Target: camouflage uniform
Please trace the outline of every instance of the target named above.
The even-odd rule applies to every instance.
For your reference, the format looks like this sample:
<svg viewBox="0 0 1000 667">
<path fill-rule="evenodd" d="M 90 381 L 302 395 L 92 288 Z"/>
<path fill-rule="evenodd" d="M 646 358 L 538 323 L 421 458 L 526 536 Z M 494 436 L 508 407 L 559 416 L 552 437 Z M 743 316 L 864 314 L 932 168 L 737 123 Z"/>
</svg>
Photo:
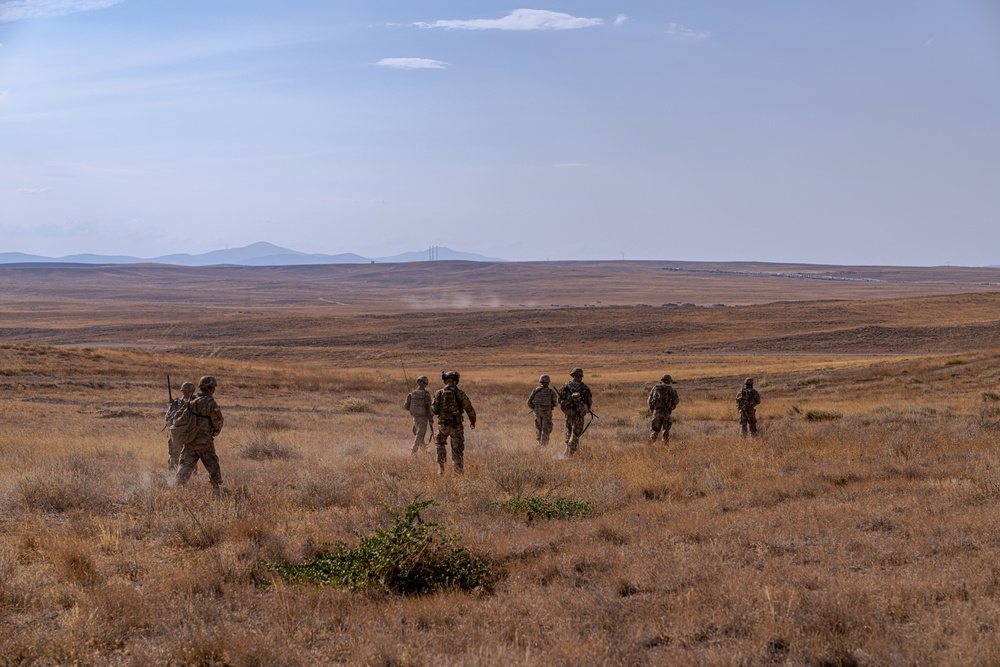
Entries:
<svg viewBox="0 0 1000 667">
<path fill-rule="evenodd" d="M 186 382 L 181 385 L 182 396 L 175 399 L 169 404 L 166 414 L 166 427 L 168 430 L 168 470 L 176 470 L 182 447 L 174 444 L 173 439 L 169 434 L 169 428 L 175 415 L 179 412 L 182 407 L 193 398 L 193 394 L 195 390 L 194 384 L 190 382 Z"/>
<path fill-rule="evenodd" d="M 678 394 L 671 384 L 673 379 L 668 375 L 664 375 L 659 382 L 652 389 L 647 400 L 648 407 L 652 414 L 650 440 L 655 441 L 661 432 L 663 441 L 668 443 L 672 420 L 672 412 L 679 402 Z"/>
<path fill-rule="evenodd" d="M 571 455 L 575 453 L 578 447 L 580 438 L 586 428 L 585 423 L 585 416 L 590 413 L 592 404 L 592 394 L 590 389 L 583 381 L 583 370 L 578 368 L 571 372 L 572 380 L 564 384 L 559 393 L 560 407 L 564 413 L 566 421 L 566 455 Z"/>
<path fill-rule="evenodd" d="M 431 411 L 432 399 L 430 392 L 426 388 L 428 381 L 426 377 L 422 376 L 417 380 L 418 388 L 408 394 L 403 405 L 404 409 L 408 410 L 412 417 L 413 421 L 412 431 L 415 436 L 411 448 L 411 453 L 416 454 L 419 449 L 428 450 L 428 446 L 425 442 L 425 437 L 433 415 Z"/>
<path fill-rule="evenodd" d="M 214 444 L 214 438 L 218 436 L 223 426 L 223 417 L 220 409 L 212 395 L 216 382 L 214 378 L 204 377 L 199 384 L 200 391 L 187 405 L 188 411 L 199 418 L 198 432 L 191 443 L 184 446 L 180 456 L 179 465 L 175 480 L 177 485 L 186 484 L 196 467 L 200 459 L 209 474 L 211 484 L 217 488 L 222 484 L 222 475 Z"/>
<path fill-rule="evenodd" d="M 527 401 L 528 407 L 533 410 L 535 417 L 536 439 L 540 446 L 547 446 L 553 429 L 553 410 L 560 400 L 557 392 L 549 386 L 550 379 L 548 375 L 542 375 L 539 381 L 540 385 L 533 390 Z"/>
<path fill-rule="evenodd" d="M 744 385 L 738 394 L 736 400 L 739 413 L 739 418 L 741 429 L 741 436 L 746 437 L 749 428 L 749 433 L 752 437 L 756 437 L 758 433 L 757 422 L 755 411 L 755 407 L 761 403 L 761 399 L 759 394 L 753 386 L 753 378 L 747 378 Z"/>
<path fill-rule="evenodd" d="M 435 440 L 439 470 L 439 474 L 443 474 L 447 457 L 447 447 L 449 436 L 451 439 L 452 460 L 456 474 L 463 474 L 465 441 L 464 440 L 463 412 L 468 414 L 470 427 L 474 429 L 476 422 L 476 413 L 467 395 L 456 386 L 460 374 L 452 372 L 441 375 L 445 381 L 454 380 L 456 384 L 449 384 L 435 393 L 432 404 L 432 413 L 438 417 L 439 427 Z"/>
</svg>

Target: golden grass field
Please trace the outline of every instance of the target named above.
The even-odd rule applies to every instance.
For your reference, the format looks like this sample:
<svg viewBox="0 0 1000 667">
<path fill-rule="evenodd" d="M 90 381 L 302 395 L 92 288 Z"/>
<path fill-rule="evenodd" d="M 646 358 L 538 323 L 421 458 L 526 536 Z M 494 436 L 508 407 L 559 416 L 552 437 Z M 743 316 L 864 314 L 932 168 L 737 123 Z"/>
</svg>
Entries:
<svg viewBox="0 0 1000 667">
<path fill-rule="evenodd" d="M 1000 665 L 1000 269 L 913 269 L 671 263 L 442 264 L 186 269 L 170 267 L 0 267 L 0 665 L 865 665 Z M 391 522 L 381 504 L 398 511 L 419 495 L 439 502 L 424 515 L 458 533 L 467 548 L 491 555 L 502 577 L 494 590 L 411 595 L 286 584 L 261 564 L 266 561 L 302 562 L 336 541 L 351 543 Z M 174 383 L 215 374 L 226 426 L 217 441 L 226 492 L 214 497 L 202 469 L 184 489 L 171 486 L 163 427 L 167 373 Z M 411 456 L 404 367 L 408 380 L 456 368 L 479 414 L 478 429 L 467 434 L 466 475 L 438 477 L 431 455 Z M 559 425 L 550 447 L 538 450 L 525 400 L 542 371 L 561 384 L 573 366 L 584 366 L 599 415 L 574 458 L 563 459 Z M 681 399 L 669 445 L 647 443 L 646 394 L 663 372 L 671 372 Z M 545 520 L 499 510 L 509 498 L 548 494 L 592 503 L 592 516 Z M 747 374 L 758 379 L 762 437 L 741 440 L 733 398 Z M 261 461 L 245 458 L 250 445 L 276 446 L 289 457 Z"/>
</svg>

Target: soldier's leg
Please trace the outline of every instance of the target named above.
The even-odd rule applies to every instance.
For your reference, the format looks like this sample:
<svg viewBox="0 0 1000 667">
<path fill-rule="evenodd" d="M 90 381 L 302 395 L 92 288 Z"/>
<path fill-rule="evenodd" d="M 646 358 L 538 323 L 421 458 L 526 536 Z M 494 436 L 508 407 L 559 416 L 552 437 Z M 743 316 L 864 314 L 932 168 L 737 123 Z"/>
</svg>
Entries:
<svg viewBox="0 0 1000 667">
<path fill-rule="evenodd" d="M 458 474 L 463 474 L 464 464 L 464 450 L 465 446 L 464 439 L 464 428 L 460 422 L 455 428 L 452 434 L 451 439 L 452 458 L 455 471 Z"/>
<path fill-rule="evenodd" d="M 650 441 L 655 441 L 658 437 L 661 429 L 662 423 L 659 415 L 654 412 L 654 414 L 651 423 L 651 431 L 649 437 Z"/>
<path fill-rule="evenodd" d="M 427 425 L 426 424 L 426 420 L 421 420 L 416 417 L 413 418 L 412 432 L 414 436 L 411 448 L 411 453 L 416 454 L 423 443 L 425 437 Z"/>
<path fill-rule="evenodd" d="M 199 456 L 209 475 L 210 481 L 213 487 L 217 488 L 221 486 L 223 481 L 218 457 L 213 443 L 205 447 L 199 452 Z"/>
<path fill-rule="evenodd" d="M 536 441 L 539 445 L 543 445 L 544 423 L 544 417 L 540 414 L 536 414 L 535 417 L 534 424 L 536 432 Z"/>
<path fill-rule="evenodd" d="M 177 467 L 180 455 L 181 447 L 174 444 L 172 437 L 168 437 L 168 470 L 174 471 Z"/>
<path fill-rule="evenodd" d="M 549 442 L 551 434 L 553 430 L 553 422 L 551 414 L 542 417 L 541 434 L 539 444 L 542 446 L 547 446 Z"/>
<path fill-rule="evenodd" d="M 443 474 L 445 465 L 447 458 L 447 444 L 450 431 L 449 427 L 443 424 L 439 424 L 437 435 L 435 437 L 435 442 L 437 453 L 437 462 L 439 466 L 439 474 Z"/>
<path fill-rule="evenodd" d="M 175 485 L 181 485 L 186 484 L 194 471 L 199 459 L 198 453 L 190 446 L 183 447 L 179 458 L 178 467 L 175 477 Z"/>
<path fill-rule="evenodd" d="M 672 424 L 672 418 L 668 413 L 663 420 L 662 432 L 662 436 L 664 443 L 669 442 L 670 431 Z"/>
<path fill-rule="evenodd" d="M 739 414 L 739 420 L 741 431 L 741 436 L 746 437 L 748 430 L 748 420 L 746 412 L 742 409 Z"/>
<path fill-rule="evenodd" d="M 572 455 L 577 451 L 579 440 L 584 428 L 584 417 L 581 415 L 575 415 L 567 419 L 569 438 L 566 451 L 567 455 Z"/>
<path fill-rule="evenodd" d="M 751 409 L 747 411 L 747 419 L 750 433 L 751 437 L 756 437 L 758 433 L 757 422 L 755 413 L 755 409 Z"/>
<path fill-rule="evenodd" d="M 418 447 L 424 451 L 427 451 L 428 447 L 426 440 L 427 432 L 430 426 L 430 420 L 425 418 L 419 420 L 417 427 L 416 439 L 418 444 Z"/>
</svg>

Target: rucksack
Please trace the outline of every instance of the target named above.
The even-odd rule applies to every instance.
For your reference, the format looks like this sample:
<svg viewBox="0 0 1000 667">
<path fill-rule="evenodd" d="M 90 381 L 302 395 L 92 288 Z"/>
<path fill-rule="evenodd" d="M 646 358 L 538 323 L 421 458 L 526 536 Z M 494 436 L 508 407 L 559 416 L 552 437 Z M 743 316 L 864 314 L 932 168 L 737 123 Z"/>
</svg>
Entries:
<svg viewBox="0 0 1000 667">
<path fill-rule="evenodd" d="M 448 420 L 454 418 L 460 415 L 462 410 L 457 392 L 446 387 L 441 393 L 438 404 L 438 415 L 441 420 Z"/>
<path fill-rule="evenodd" d="M 199 432 L 202 419 L 207 419 L 207 416 L 200 415 L 192 411 L 190 407 L 192 401 L 185 401 L 174 414 L 169 431 L 171 439 L 176 446 L 185 446 L 192 443 Z"/>
<path fill-rule="evenodd" d="M 651 402 L 654 409 L 671 410 L 675 407 L 671 393 L 669 390 L 669 385 L 659 384 L 654 387 L 653 397 Z"/>
</svg>

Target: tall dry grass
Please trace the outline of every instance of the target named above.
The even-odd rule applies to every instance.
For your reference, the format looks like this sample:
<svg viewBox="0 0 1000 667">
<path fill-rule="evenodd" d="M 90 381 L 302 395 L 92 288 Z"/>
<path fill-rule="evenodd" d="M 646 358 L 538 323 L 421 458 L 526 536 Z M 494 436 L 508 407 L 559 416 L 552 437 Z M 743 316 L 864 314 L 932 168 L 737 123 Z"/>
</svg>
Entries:
<svg viewBox="0 0 1000 667">
<path fill-rule="evenodd" d="M 210 371 L 221 379 L 218 397 L 228 422 L 218 444 L 227 491 L 216 498 L 202 472 L 186 488 L 173 488 L 168 472 L 155 356 L 111 351 L 110 363 L 143 369 L 97 388 L 86 383 L 110 361 L 82 352 L 68 360 L 80 373 L 58 382 L 41 379 L 33 360 L 47 368 L 46 347 L 7 361 L 20 370 L 0 408 L 0 664 L 245 665 L 370 664 L 386 665 L 793 664 L 811 665 L 996 664 L 1000 659 L 1000 529 L 995 525 L 1000 489 L 1000 436 L 983 414 L 998 366 L 991 356 L 949 365 L 947 359 L 841 360 L 818 380 L 814 360 L 752 359 L 753 370 L 713 373 L 705 359 L 675 360 L 681 402 L 669 445 L 647 443 L 644 396 L 660 371 L 644 373 L 630 360 L 589 373 L 599 416 L 573 459 L 562 458 L 560 424 L 549 448 L 537 448 L 525 400 L 540 369 L 505 369 L 500 358 L 487 366 L 463 368 L 463 385 L 480 413 L 479 429 L 467 430 L 466 475 L 437 477 L 432 455 L 409 453 L 410 431 L 395 370 L 278 366 L 261 362 L 167 359 L 189 377 Z M 426 515 L 460 534 L 468 548 L 493 554 L 506 575 L 494 594 L 482 596 L 451 592 L 419 597 L 293 586 L 274 579 L 262 561 L 303 561 L 338 540 L 349 543 L 389 522 L 382 503 L 398 510 L 419 494 L 441 503 Z M 593 516 L 549 520 L 501 511 L 496 505 L 513 496 L 549 495 L 591 502 Z M 731 403 L 747 371 L 763 380 L 762 438 L 741 440 Z M 837 420 L 809 421 L 791 407 L 840 412 Z M 295 456 L 243 457 L 248 447 L 273 451 L 276 442 Z M 365 400 L 368 413 L 343 409 L 346 396 Z"/>
</svg>

